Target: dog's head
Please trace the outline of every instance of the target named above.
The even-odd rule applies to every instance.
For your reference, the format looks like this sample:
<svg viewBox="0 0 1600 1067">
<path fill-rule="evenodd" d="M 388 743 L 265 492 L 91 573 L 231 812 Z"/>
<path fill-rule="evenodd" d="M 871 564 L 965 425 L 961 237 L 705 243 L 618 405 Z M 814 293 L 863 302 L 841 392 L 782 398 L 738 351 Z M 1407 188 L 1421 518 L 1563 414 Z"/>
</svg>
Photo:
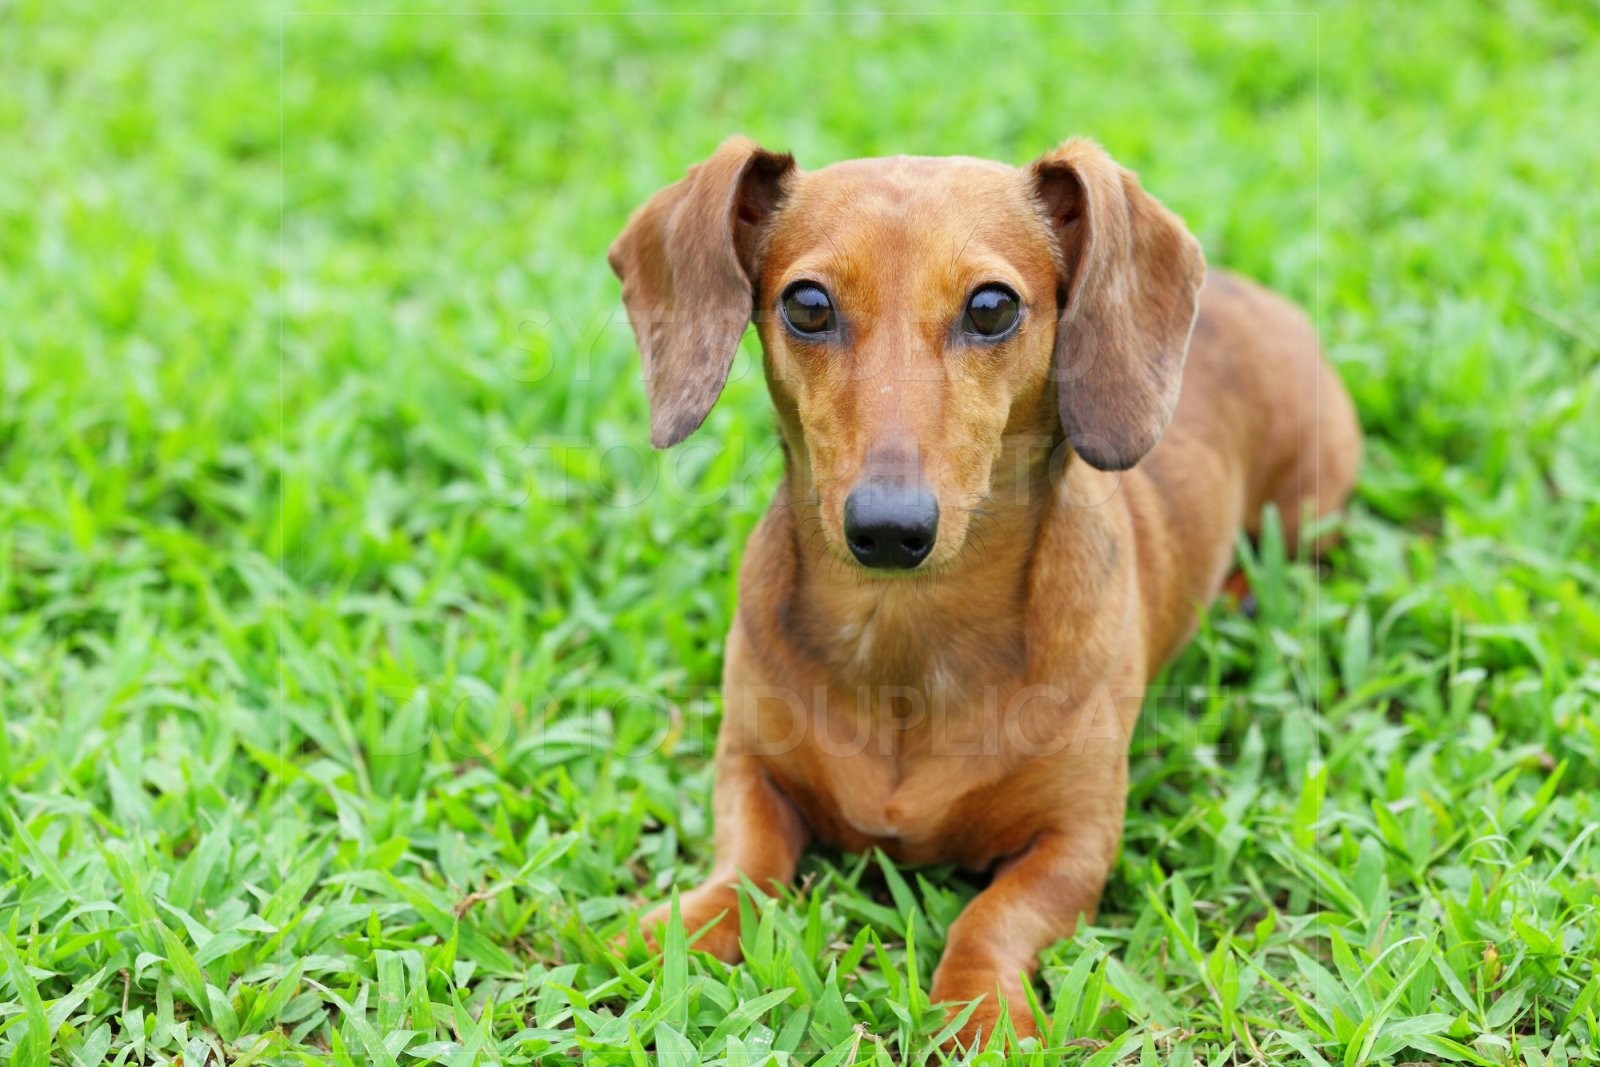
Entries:
<svg viewBox="0 0 1600 1067">
<path fill-rule="evenodd" d="M 743 330 L 754 318 L 764 347 L 768 380 L 791 456 L 815 499 L 827 542 L 840 558 L 885 571 L 937 566 L 955 557 L 1021 439 L 1033 450 L 1064 439 L 1076 455 L 1100 470 L 1126 470 L 1156 444 L 1174 410 L 1205 265 L 1198 244 L 1180 222 L 1091 141 L 1072 140 L 1023 169 L 967 158 L 897 158 L 850 161 L 803 174 L 791 159 L 736 137 L 637 211 L 609 252 L 645 363 L 653 445 L 670 447 L 698 428 L 724 385 Z"/>
</svg>

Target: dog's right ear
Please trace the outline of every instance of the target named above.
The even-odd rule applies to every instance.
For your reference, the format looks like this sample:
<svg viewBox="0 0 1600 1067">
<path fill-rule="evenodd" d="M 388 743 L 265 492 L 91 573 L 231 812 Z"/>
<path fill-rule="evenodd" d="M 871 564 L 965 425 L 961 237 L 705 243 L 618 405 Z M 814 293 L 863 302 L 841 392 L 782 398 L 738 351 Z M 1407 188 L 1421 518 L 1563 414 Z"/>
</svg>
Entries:
<svg viewBox="0 0 1600 1067">
<path fill-rule="evenodd" d="M 703 422 L 725 384 L 738 344 L 751 318 L 759 248 L 763 230 L 779 208 L 795 166 L 792 155 L 767 152 L 744 137 L 733 137 L 724 142 L 709 159 L 691 168 L 683 179 L 656 194 L 635 212 L 608 252 L 609 264 L 622 282 L 622 294 L 644 364 L 653 446 L 664 449 L 683 440 Z"/>
</svg>

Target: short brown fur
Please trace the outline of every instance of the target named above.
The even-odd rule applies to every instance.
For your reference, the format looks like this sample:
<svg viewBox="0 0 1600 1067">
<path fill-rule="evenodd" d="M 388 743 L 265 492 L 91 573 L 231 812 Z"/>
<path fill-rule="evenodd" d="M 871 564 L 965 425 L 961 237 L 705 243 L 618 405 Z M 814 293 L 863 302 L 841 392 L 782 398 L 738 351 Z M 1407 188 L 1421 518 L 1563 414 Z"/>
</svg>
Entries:
<svg viewBox="0 0 1600 1067">
<path fill-rule="evenodd" d="M 952 862 L 993 877 L 952 926 L 930 995 L 954 1006 L 984 998 L 957 1037 L 967 1043 L 994 1030 L 1003 996 L 1019 1035 L 1036 1032 L 1021 989 L 1041 950 L 1093 915 L 1123 829 L 1129 739 L 1150 678 L 1188 639 L 1229 572 L 1238 531 L 1254 532 L 1265 504 L 1276 504 L 1293 545 L 1304 516 L 1333 513 L 1351 492 L 1362 448 L 1353 409 L 1304 315 L 1248 280 L 1205 270 L 1197 241 L 1092 142 L 1072 140 L 1025 169 L 970 159 L 891 158 L 845 162 L 809 174 L 737 137 L 638 211 L 610 253 L 649 367 L 653 441 L 663 447 L 693 432 L 714 402 L 752 308 L 789 467 L 780 493 L 751 538 L 740 575 L 740 604 L 728 639 L 714 793 L 715 861 L 708 881 L 682 896 L 682 918 L 702 948 L 730 961 L 740 957 L 735 885 L 787 883 L 810 840 L 858 852 L 877 847 L 906 864 Z M 918 569 L 889 575 L 857 565 L 842 537 L 844 499 L 866 477 L 920 478 L 938 496 L 938 541 Z M 1010 286 L 1025 309 L 1017 331 L 999 344 L 974 345 L 955 328 L 969 293 L 990 282 Z M 823 284 L 841 316 L 838 336 L 822 343 L 788 331 L 775 312 L 783 290 L 798 278 Z M 663 906 L 643 920 L 648 935 L 667 917 Z"/>
</svg>

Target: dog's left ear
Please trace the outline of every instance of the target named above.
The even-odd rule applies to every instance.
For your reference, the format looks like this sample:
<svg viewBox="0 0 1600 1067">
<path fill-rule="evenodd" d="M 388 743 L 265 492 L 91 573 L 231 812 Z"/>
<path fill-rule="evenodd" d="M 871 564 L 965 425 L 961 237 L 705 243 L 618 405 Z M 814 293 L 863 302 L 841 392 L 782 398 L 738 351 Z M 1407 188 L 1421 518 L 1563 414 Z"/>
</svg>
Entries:
<svg viewBox="0 0 1600 1067">
<path fill-rule="evenodd" d="M 1075 138 L 1037 160 L 1030 169 L 1033 187 L 1058 244 L 1063 302 L 1057 332 L 1054 369 L 1061 418 L 1069 443 L 1089 464 L 1101 470 L 1128 470 L 1154 446 L 1169 422 L 1179 396 L 1183 366 L 1206 267 L 1199 244 L 1177 217 L 1141 188 L 1135 176 L 1117 164 L 1094 142 Z"/>
<path fill-rule="evenodd" d="M 644 364 L 653 447 L 666 448 L 684 439 L 702 423 L 724 386 L 740 340 L 751 318 L 759 248 L 763 230 L 780 205 L 788 179 L 795 169 L 793 157 L 765 151 L 746 138 L 732 137 L 678 182 L 652 196 L 631 218 L 608 252 L 609 264 L 622 282 L 622 294 Z"/>
</svg>

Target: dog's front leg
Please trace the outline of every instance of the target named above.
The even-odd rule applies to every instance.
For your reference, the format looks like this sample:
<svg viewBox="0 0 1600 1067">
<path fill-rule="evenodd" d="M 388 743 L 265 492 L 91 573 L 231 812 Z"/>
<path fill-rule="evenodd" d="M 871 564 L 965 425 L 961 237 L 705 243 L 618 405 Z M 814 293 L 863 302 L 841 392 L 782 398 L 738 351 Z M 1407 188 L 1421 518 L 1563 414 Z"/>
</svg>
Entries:
<svg viewBox="0 0 1600 1067">
<path fill-rule="evenodd" d="M 731 963 L 740 960 L 738 888 L 742 876 L 763 890 L 791 882 L 807 838 L 806 827 L 790 802 L 775 786 L 755 757 L 721 750 L 717 757 L 713 802 L 715 856 L 712 871 L 704 883 L 680 897 L 681 920 L 690 937 L 714 922 L 693 945 Z M 670 903 L 661 904 L 641 920 L 641 929 L 653 949 L 657 946 L 658 930 L 669 919 Z"/>
<path fill-rule="evenodd" d="M 1110 834 L 1093 832 L 1047 833 L 1037 837 L 1027 849 L 1001 864 L 989 887 L 975 897 L 949 929 L 946 951 L 935 973 L 930 994 L 932 1001 L 952 1003 L 952 1017 L 978 997 L 984 998 L 955 1038 L 968 1049 L 992 1035 L 1000 1016 L 1002 995 L 1018 1037 L 1035 1036 L 1036 1029 L 1023 986 L 1038 967 L 1037 953 L 1054 942 L 1071 935 L 1080 917 L 1092 918 L 1113 860 L 1121 820 Z"/>
</svg>

